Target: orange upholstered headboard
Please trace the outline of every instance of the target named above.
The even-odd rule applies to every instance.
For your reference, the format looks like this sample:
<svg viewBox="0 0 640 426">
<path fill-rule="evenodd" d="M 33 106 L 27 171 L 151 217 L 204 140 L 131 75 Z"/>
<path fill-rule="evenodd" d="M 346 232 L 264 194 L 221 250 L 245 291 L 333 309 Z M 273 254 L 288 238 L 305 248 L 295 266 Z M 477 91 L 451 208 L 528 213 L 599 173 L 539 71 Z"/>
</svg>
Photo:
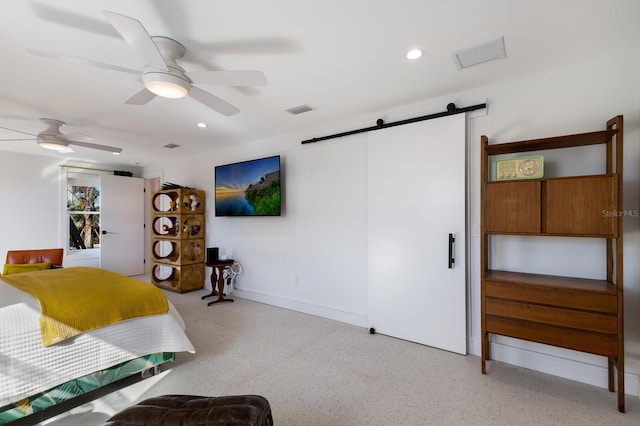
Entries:
<svg viewBox="0 0 640 426">
<path fill-rule="evenodd" d="M 17 264 L 40 263 L 49 263 L 55 266 L 62 266 L 63 258 L 63 248 L 53 248 L 51 249 L 18 250 L 13 250 L 7 251 L 6 264 Z"/>
</svg>

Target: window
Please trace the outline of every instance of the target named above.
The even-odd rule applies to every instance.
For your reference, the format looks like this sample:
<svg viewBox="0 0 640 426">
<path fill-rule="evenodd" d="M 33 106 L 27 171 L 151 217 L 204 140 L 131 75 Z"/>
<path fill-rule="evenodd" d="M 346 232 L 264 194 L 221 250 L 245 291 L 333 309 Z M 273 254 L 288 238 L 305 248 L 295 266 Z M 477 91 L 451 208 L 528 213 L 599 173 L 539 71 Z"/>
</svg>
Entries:
<svg viewBox="0 0 640 426">
<path fill-rule="evenodd" d="M 67 210 L 69 231 L 68 238 L 68 248 L 69 252 L 76 252 L 84 250 L 95 249 L 100 247 L 100 196 L 99 177 L 95 175 L 80 173 L 74 173 L 70 172 L 67 176 L 67 191 L 66 204 Z"/>
</svg>

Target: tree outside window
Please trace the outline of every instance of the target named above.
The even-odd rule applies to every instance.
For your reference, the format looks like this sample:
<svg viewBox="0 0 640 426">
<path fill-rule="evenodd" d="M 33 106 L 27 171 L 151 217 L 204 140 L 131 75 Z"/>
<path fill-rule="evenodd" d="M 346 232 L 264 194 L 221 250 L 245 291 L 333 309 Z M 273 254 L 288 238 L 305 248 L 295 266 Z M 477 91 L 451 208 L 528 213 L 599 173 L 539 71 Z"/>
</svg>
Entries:
<svg viewBox="0 0 640 426">
<path fill-rule="evenodd" d="M 100 189 L 93 186 L 87 186 L 67 185 L 67 209 L 69 217 L 69 247 L 70 251 L 100 248 Z"/>
</svg>

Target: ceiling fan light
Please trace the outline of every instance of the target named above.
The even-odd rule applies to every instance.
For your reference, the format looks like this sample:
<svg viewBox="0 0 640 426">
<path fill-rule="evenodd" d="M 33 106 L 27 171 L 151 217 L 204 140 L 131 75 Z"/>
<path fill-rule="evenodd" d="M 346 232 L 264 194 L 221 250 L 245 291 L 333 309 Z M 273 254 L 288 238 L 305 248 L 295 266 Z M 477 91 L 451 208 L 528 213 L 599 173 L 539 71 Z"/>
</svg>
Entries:
<svg viewBox="0 0 640 426">
<path fill-rule="evenodd" d="M 171 74 L 165 73 L 157 73 L 145 73 L 143 76 L 143 80 L 146 88 L 153 93 L 158 96 L 169 98 L 181 98 L 188 95 L 190 88 L 190 83 L 181 78 Z"/>
<path fill-rule="evenodd" d="M 67 149 L 69 145 L 55 140 L 39 139 L 37 142 L 40 147 L 47 149 L 58 151 L 63 151 Z"/>
<path fill-rule="evenodd" d="M 153 81 L 146 84 L 146 88 L 153 93 L 159 96 L 169 98 L 180 98 L 184 97 L 189 93 L 186 89 L 178 85 L 172 83 L 159 81 Z"/>
</svg>

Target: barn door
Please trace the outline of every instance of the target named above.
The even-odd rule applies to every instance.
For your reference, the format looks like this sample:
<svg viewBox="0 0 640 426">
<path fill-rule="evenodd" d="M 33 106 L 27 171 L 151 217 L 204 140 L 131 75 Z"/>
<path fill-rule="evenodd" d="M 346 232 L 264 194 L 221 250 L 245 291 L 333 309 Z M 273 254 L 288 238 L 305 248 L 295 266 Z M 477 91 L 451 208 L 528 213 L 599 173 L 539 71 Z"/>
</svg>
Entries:
<svg viewBox="0 0 640 426">
<path fill-rule="evenodd" d="M 368 162 L 369 172 L 368 204 L 369 270 L 369 324 L 376 332 L 466 355 L 466 229 L 465 174 L 466 164 L 465 133 L 466 121 L 464 113 L 448 117 L 379 130 L 369 134 Z"/>
</svg>

